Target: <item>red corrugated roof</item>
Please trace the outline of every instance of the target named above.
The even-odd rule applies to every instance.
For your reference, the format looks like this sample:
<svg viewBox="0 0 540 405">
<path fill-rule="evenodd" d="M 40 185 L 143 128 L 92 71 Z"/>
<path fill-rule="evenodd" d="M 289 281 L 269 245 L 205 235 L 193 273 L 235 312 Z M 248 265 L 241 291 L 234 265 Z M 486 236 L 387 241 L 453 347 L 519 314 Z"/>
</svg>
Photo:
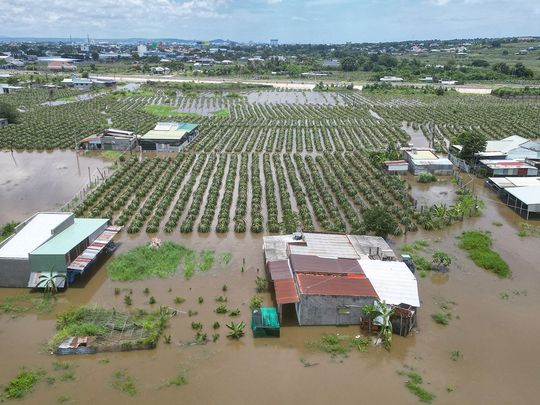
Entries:
<svg viewBox="0 0 540 405">
<path fill-rule="evenodd" d="M 348 259 L 338 258 L 340 259 L 325 258 L 309 255 L 291 254 L 290 257 L 291 267 L 295 273 L 313 273 L 336 274 L 364 274 L 356 259 Z"/>
<path fill-rule="evenodd" d="M 268 269 L 272 280 L 288 279 L 292 279 L 292 274 L 289 268 L 288 260 L 277 260 L 279 261 L 268 262 Z"/>
<path fill-rule="evenodd" d="M 293 279 L 289 277 L 289 279 L 274 280 L 274 285 L 276 300 L 277 304 L 282 304 L 295 303 L 299 302 L 299 297 L 297 292 L 295 283 Z"/>
<path fill-rule="evenodd" d="M 365 276 L 361 277 L 358 275 L 351 277 L 347 276 L 327 275 L 306 274 L 298 273 L 296 276 L 301 295 L 302 294 L 319 295 L 354 296 L 372 297 L 377 298 L 378 297 L 370 281 Z"/>
</svg>

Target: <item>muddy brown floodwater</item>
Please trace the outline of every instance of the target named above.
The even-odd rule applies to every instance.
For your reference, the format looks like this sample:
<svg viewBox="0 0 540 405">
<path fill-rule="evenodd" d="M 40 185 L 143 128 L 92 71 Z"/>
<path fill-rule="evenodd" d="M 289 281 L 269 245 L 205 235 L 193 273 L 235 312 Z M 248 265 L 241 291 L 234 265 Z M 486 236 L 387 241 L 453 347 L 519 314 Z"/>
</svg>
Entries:
<svg viewBox="0 0 540 405">
<path fill-rule="evenodd" d="M 250 329 L 239 342 L 227 340 L 225 324 L 232 318 L 214 313 L 215 296 L 223 294 L 222 285 L 227 284 L 228 308 L 241 308 L 240 320 L 250 323 L 249 299 L 255 294 L 254 281 L 259 271 L 263 273 L 262 236 L 247 234 L 205 235 L 159 234 L 163 240 L 171 239 L 197 250 L 205 248 L 215 250 L 217 258 L 222 252 L 232 252 L 233 258 L 229 265 L 216 264 L 212 270 L 186 281 L 180 273 L 170 278 L 127 283 L 110 281 L 106 274 L 106 262 L 62 295 L 55 311 L 63 310 L 71 305 L 94 303 L 122 309 L 124 292 L 114 296 L 114 287 L 133 289 L 133 308 L 152 308 L 142 290 L 147 287 L 160 304 L 198 311 L 198 315 L 190 318 L 185 313 L 172 318 L 166 333 L 173 337 L 170 345 L 160 342 L 155 350 L 57 358 L 45 352 L 42 346 L 55 331 L 54 313 L 13 317 L 0 314 L 0 384 L 4 384 L 15 376 L 22 366 L 31 369 L 42 368 L 57 379 L 52 386 L 43 381 L 21 403 L 36 404 L 55 403 L 60 396 L 69 397 L 75 403 L 105 403 L 260 404 L 396 403 L 415 404 L 419 401 L 404 388 L 405 378 L 395 373 L 406 365 L 412 367 L 424 377 L 424 387 L 436 395 L 434 404 L 537 404 L 540 369 L 540 324 L 535 319 L 540 310 L 540 239 L 532 237 L 520 238 L 517 233 L 521 218 L 503 205 L 478 179 L 474 187 L 486 202 L 484 215 L 453 226 L 443 231 L 410 233 L 392 241 L 394 247 L 421 238 L 429 240 L 431 250 L 443 250 L 451 254 L 453 262 L 448 274 L 434 273 L 418 280 L 422 304 L 419 314 L 419 328 L 415 334 L 406 338 L 395 336 L 391 351 L 371 347 L 367 353 L 351 352 L 347 358 L 335 359 L 306 347 L 306 343 L 326 332 L 354 335 L 359 333 L 358 327 L 297 327 L 289 318 L 283 325 L 280 338 L 252 338 Z M 501 280 L 492 274 L 476 267 L 457 246 L 455 237 L 469 228 L 491 230 L 495 240 L 494 248 L 509 264 L 513 272 L 512 279 Z M 191 321 L 201 321 L 208 336 L 213 333 L 212 324 L 217 319 L 221 324 L 219 341 L 201 346 L 183 345 L 194 338 Z M 133 398 L 111 387 L 113 373 L 124 368 L 135 380 L 137 393 Z M 452 302 L 452 318 L 448 326 L 437 325 L 430 318 L 442 302 Z M 74 381 L 61 381 L 61 372 L 53 371 L 52 362 L 59 360 L 76 364 Z M 413 181 L 413 193 L 427 193 L 446 188 L 447 203 L 451 204 L 454 196 L 451 182 L 418 188 Z M 118 254 L 147 241 L 147 234 L 131 236 L 122 233 Z M 188 384 L 180 387 L 166 386 L 166 382 L 181 372 L 187 372 Z M 27 292 L 3 288 L 0 297 Z M 464 356 L 455 362 L 450 357 L 450 353 L 457 350 Z M 180 305 L 174 304 L 174 296 L 184 296 L 187 301 Z M 265 293 L 265 304 L 272 305 L 271 295 Z M 246 271 L 240 272 L 242 258 L 246 258 Z M 502 292 L 508 293 L 509 299 L 501 299 Z M 204 304 L 198 304 L 198 296 L 204 297 Z M 494 226 L 492 221 L 500 221 L 502 226 Z"/>
<path fill-rule="evenodd" d="M 15 152 L 0 151 L 0 224 L 12 221 L 20 221 L 26 219 L 37 211 L 43 211 L 59 209 L 87 184 L 89 179 L 88 167 L 93 181 L 97 173 L 97 169 L 102 170 L 112 164 L 94 155 L 77 155 L 75 151 L 65 150 L 66 151 L 57 150 L 53 151 Z"/>
</svg>

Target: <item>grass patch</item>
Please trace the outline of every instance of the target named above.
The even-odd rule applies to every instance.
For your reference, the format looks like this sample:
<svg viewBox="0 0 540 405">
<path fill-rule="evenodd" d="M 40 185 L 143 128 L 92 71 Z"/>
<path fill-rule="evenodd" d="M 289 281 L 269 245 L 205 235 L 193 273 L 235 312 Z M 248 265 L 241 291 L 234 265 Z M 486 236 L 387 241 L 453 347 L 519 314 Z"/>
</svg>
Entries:
<svg viewBox="0 0 540 405">
<path fill-rule="evenodd" d="M 437 323 L 443 325 L 448 325 L 449 322 L 451 318 L 451 315 L 448 313 L 440 312 L 436 312 L 432 314 L 431 315 L 432 319 Z"/>
<path fill-rule="evenodd" d="M 521 237 L 526 237 L 533 236 L 540 237 L 540 226 L 537 226 L 529 224 L 525 222 L 521 222 L 519 230 L 517 234 Z"/>
<path fill-rule="evenodd" d="M 200 258 L 198 268 L 202 271 L 206 271 L 210 269 L 213 265 L 215 252 L 212 250 L 202 250 L 200 254 Z"/>
<path fill-rule="evenodd" d="M 501 278 L 507 278 L 512 274 L 507 263 L 501 258 L 499 254 L 491 249 L 493 241 L 491 235 L 487 232 L 473 230 L 464 232 L 462 234 L 459 238 L 460 240 L 459 247 L 468 251 L 470 257 L 476 265 L 484 269 L 492 271 Z"/>
<path fill-rule="evenodd" d="M 23 370 L 18 373 L 16 377 L 10 381 L 4 389 L 4 394 L 5 398 L 10 399 L 20 399 L 24 398 L 27 394 L 33 390 L 35 386 L 39 381 L 46 373 L 42 370 L 35 371 Z"/>
<path fill-rule="evenodd" d="M 367 351 L 368 346 L 371 341 L 369 337 L 359 335 L 355 337 L 346 335 L 324 334 L 317 339 L 308 342 L 307 346 L 312 348 L 329 354 L 333 357 L 339 357 L 337 356 L 347 357 L 347 356 L 351 349 L 355 348 L 359 351 L 363 352 Z"/>
<path fill-rule="evenodd" d="M 116 281 L 126 281 L 141 280 L 152 277 L 157 277 L 164 278 L 173 275 L 176 271 L 183 257 L 186 261 L 186 273 L 188 257 L 193 255 L 192 251 L 183 246 L 170 241 L 164 241 L 159 248 L 155 248 L 148 245 L 137 247 L 130 251 L 120 255 L 112 260 L 108 267 L 109 279 Z"/>
<path fill-rule="evenodd" d="M 0 311 L 17 316 L 32 311 L 40 313 L 49 313 L 54 309 L 58 295 L 53 297 L 42 294 L 29 293 L 27 294 L 22 294 L 14 296 L 6 297 L 0 301 Z"/>
<path fill-rule="evenodd" d="M 0 229 L 0 242 L 6 239 L 14 233 L 16 226 L 20 223 L 16 222 L 11 222 L 4 224 Z"/>
<path fill-rule="evenodd" d="M 112 387 L 115 389 L 125 393 L 133 397 L 137 392 L 135 381 L 127 372 L 128 371 L 124 369 L 117 371 L 113 374 Z"/>
<path fill-rule="evenodd" d="M 230 113 L 228 109 L 219 109 L 221 110 L 213 111 L 211 114 L 217 117 L 224 118 L 228 118 L 230 117 Z"/>
<path fill-rule="evenodd" d="M 144 111 L 155 116 L 163 118 L 168 117 L 173 117 L 181 119 L 185 121 L 196 121 L 202 117 L 198 114 L 194 113 L 181 112 L 177 111 L 175 106 L 163 105 L 147 105 L 144 107 Z"/>
<path fill-rule="evenodd" d="M 429 243 L 427 240 L 421 239 L 409 244 L 405 244 L 401 246 L 401 250 L 402 252 L 411 254 L 416 252 L 419 251 L 424 251 L 428 246 L 429 248 Z"/>
<path fill-rule="evenodd" d="M 435 399 L 435 395 L 429 392 L 420 385 L 424 383 L 423 378 L 418 372 L 412 371 L 398 371 L 399 375 L 407 377 L 407 379 L 405 383 L 405 387 L 422 402 L 430 403 Z"/>
<path fill-rule="evenodd" d="M 175 386 L 178 387 L 183 386 L 188 384 L 188 381 L 186 372 L 182 372 L 170 380 L 169 379 L 165 385 L 167 387 Z"/>
<path fill-rule="evenodd" d="M 219 261 L 221 265 L 228 265 L 230 262 L 232 258 L 232 254 L 228 252 L 221 254 L 219 258 Z"/>
<path fill-rule="evenodd" d="M 110 161 L 114 161 L 118 159 L 124 152 L 112 150 L 105 150 L 101 152 L 101 157 L 105 160 Z"/>
<path fill-rule="evenodd" d="M 454 350 L 450 352 L 450 359 L 453 361 L 457 361 L 463 359 L 463 354 L 458 350 Z"/>
</svg>

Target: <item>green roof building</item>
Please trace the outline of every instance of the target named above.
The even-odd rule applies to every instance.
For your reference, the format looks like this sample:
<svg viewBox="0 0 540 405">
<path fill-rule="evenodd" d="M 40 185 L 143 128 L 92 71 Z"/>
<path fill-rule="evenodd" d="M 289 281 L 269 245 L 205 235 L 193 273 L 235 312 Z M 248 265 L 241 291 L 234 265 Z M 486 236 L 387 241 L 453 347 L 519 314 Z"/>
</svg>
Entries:
<svg viewBox="0 0 540 405">
<path fill-rule="evenodd" d="M 74 218 L 73 224 L 29 254 L 31 272 L 41 273 L 54 272 L 67 272 L 67 266 L 79 256 L 90 244 L 94 240 L 104 231 L 108 223 L 109 219 L 83 218 Z"/>
<path fill-rule="evenodd" d="M 198 135 L 198 124 L 171 122 L 159 122 L 155 127 L 140 138 L 140 144 L 143 150 L 170 152 L 178 152 L 184 143 L 188 142 L 196 136 Z"/>
</svg>

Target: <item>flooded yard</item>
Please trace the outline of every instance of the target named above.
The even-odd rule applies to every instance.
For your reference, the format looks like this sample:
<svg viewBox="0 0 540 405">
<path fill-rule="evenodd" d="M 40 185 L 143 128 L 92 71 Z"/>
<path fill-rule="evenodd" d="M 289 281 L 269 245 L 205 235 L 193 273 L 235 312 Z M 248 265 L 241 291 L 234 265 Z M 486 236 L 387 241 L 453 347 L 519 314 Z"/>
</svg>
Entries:
<svg viewBox="0 0 540 405">
<path fill-rule="evenodd" d="M 3 384 L 12 378 L 22 366 L 31 369 L 43 368 L 51 377 L 56 375 L 52 365 L 55 360 L 74 364 L 75 381 L 63 381 L 57 375 L 54 384 L 40 383 L 23 403 L 55 403 L 61 395 L 78 403 L 113 402 L 147 403 L 154 401 L 173 404 L 180 396 L 185 404 L 251 403 L 272 404 L 276 402 L 326 404 L 331 401 L 341 403 L 357 401 L 359 397 L 389 404 L 397 398 L 404 404 L 415 404 L 419 401 L 406 390 L 403 377 L 395 372 L 411 366 L 424 377 L 426 389 L 436 395 L 435 404 L 474 403 L 508 404 L 515 400 L 515 393 L 519 392 L 519 403 L 535 403 L 537 395 L 536 382 L 540 352 L 535 338 L 540 334 L 540 326 L 531 320 L 540 309 L 538 253 L 538 239 L 517 237 L 520 217 L 504 206 L 478 181 L 475 186 L 486 202 L 485 214 L 442 231 L 411 233 L 391 241 L 394 247 L 421 238 L 428 240 L 430 250 L 444 250 L 452 256 L 451 270 L 448 274 L 432 273 L 418 281 L 422 303 L 417 333 L 406 338 L 394 336 L 391 352 L 370 347 L 367 353 L 351 352 L 347 358 L 334 358 L 309 348 L 306 344 L 326 332 L 353 335 L 359 333 L 358 327 L 297 327 L 290 315 L 285 319 L 280 338 L 253 338 L 248 326 L 245 337 L 238 341 L 227 340 L 225 324 L 232 320 L 250 321 L 249 299 L 255 294 L 255 278 L 263 272 L 262 237 L 250 234 L 242 235 L 158 234 L 164 240 L 173 240 L 195 250 L 212 249 L 217 253 L 214 268 L 206 273 L 197 273 L 189 282 L 179 273 L 170 278 L 131 282 L 113 282 L 108 279 L 106 262 L 59 297 L 55 312 L 74 305 L 91 303 L 124 309 L 123 297 L 132 290 L 133 308 L 153 309 L 162 304 L 199 313 L 190 317 L 184 312 L 172 318 L 165 334 L 171 334 L 171 345 L 160 341 L 156 350 L 81 356 L 54 357 L 43 350 L 43 345 L 55 331 L 54 313 L 20 316 L 0 315 L 0 329 L 2 361 L 0 380 Z M 457 246 L 456 236 L 466 227 L 490 230 L 493 234 L 496 249 L 511 266 L 513 279 L 500 280 L 492 274 L 476 267 Z M 137 393 L 132 397 L 111 387 L 114 372 L 124 369 L 133 377 Z M 220 332 L 220 340 L 202 345 L 191 345 L 195 332 L 191 326 L 192 321 L 202 322 L 205 333 Z M 452 302 L 452 316 L 449 326 L 436 325 L 429 315 L 439 309 L 440 302 Z M 237 319 L 214 313 L 217 295 L 227 295 L 229 308 L 240 308 L 241 314 Z M 131 236 L 123 233 L 117 255 L 149 240 L 146 234 Z M 166 383 L 180 373 L 187 375 L 188 385 L 178 387 Z M 220 264 L 217 257 L 226 251 L 233 254 L 230 264 Z M 1 297 L 27 291 L 3 289 L 0 293 Z M 157 304 L 150 305 L 145 288 L 156 298 Z M 268 293 L 264 294 L 265 305 L 273 305 L 272 296 Z M 174 302 L 176 295 L 187 300 L 180 305 Z M 222 327 L 212 332 L 212 324 L 218 320 Z M 457 360 L 451 360 L 451 351 L 463 355 Z M 269 390 L 270 381 L 273 394 L 261 395 Z M 121 288 L 121 294 L 114 295 L 114 288 Z M 245 257 L 245 272 L 240 271 Z M 444 189 L 445 184 L 430 186 Z"/>
<path fill-rule="evenodd" d="M 57 150 L 44 152 L 0 152 L 0 208 L 0 224 L 12 221 L 21 221 L 38 211 L 57 210 L 76 194 L 89 180 L 89 170 L 93 181 L 98 174 L 97 169 L 102 171 L 112 164 L 101 159 L 97 156 L 85 155 L 78 155 L 73 151 L 61 151 Z"/>
</svg>

